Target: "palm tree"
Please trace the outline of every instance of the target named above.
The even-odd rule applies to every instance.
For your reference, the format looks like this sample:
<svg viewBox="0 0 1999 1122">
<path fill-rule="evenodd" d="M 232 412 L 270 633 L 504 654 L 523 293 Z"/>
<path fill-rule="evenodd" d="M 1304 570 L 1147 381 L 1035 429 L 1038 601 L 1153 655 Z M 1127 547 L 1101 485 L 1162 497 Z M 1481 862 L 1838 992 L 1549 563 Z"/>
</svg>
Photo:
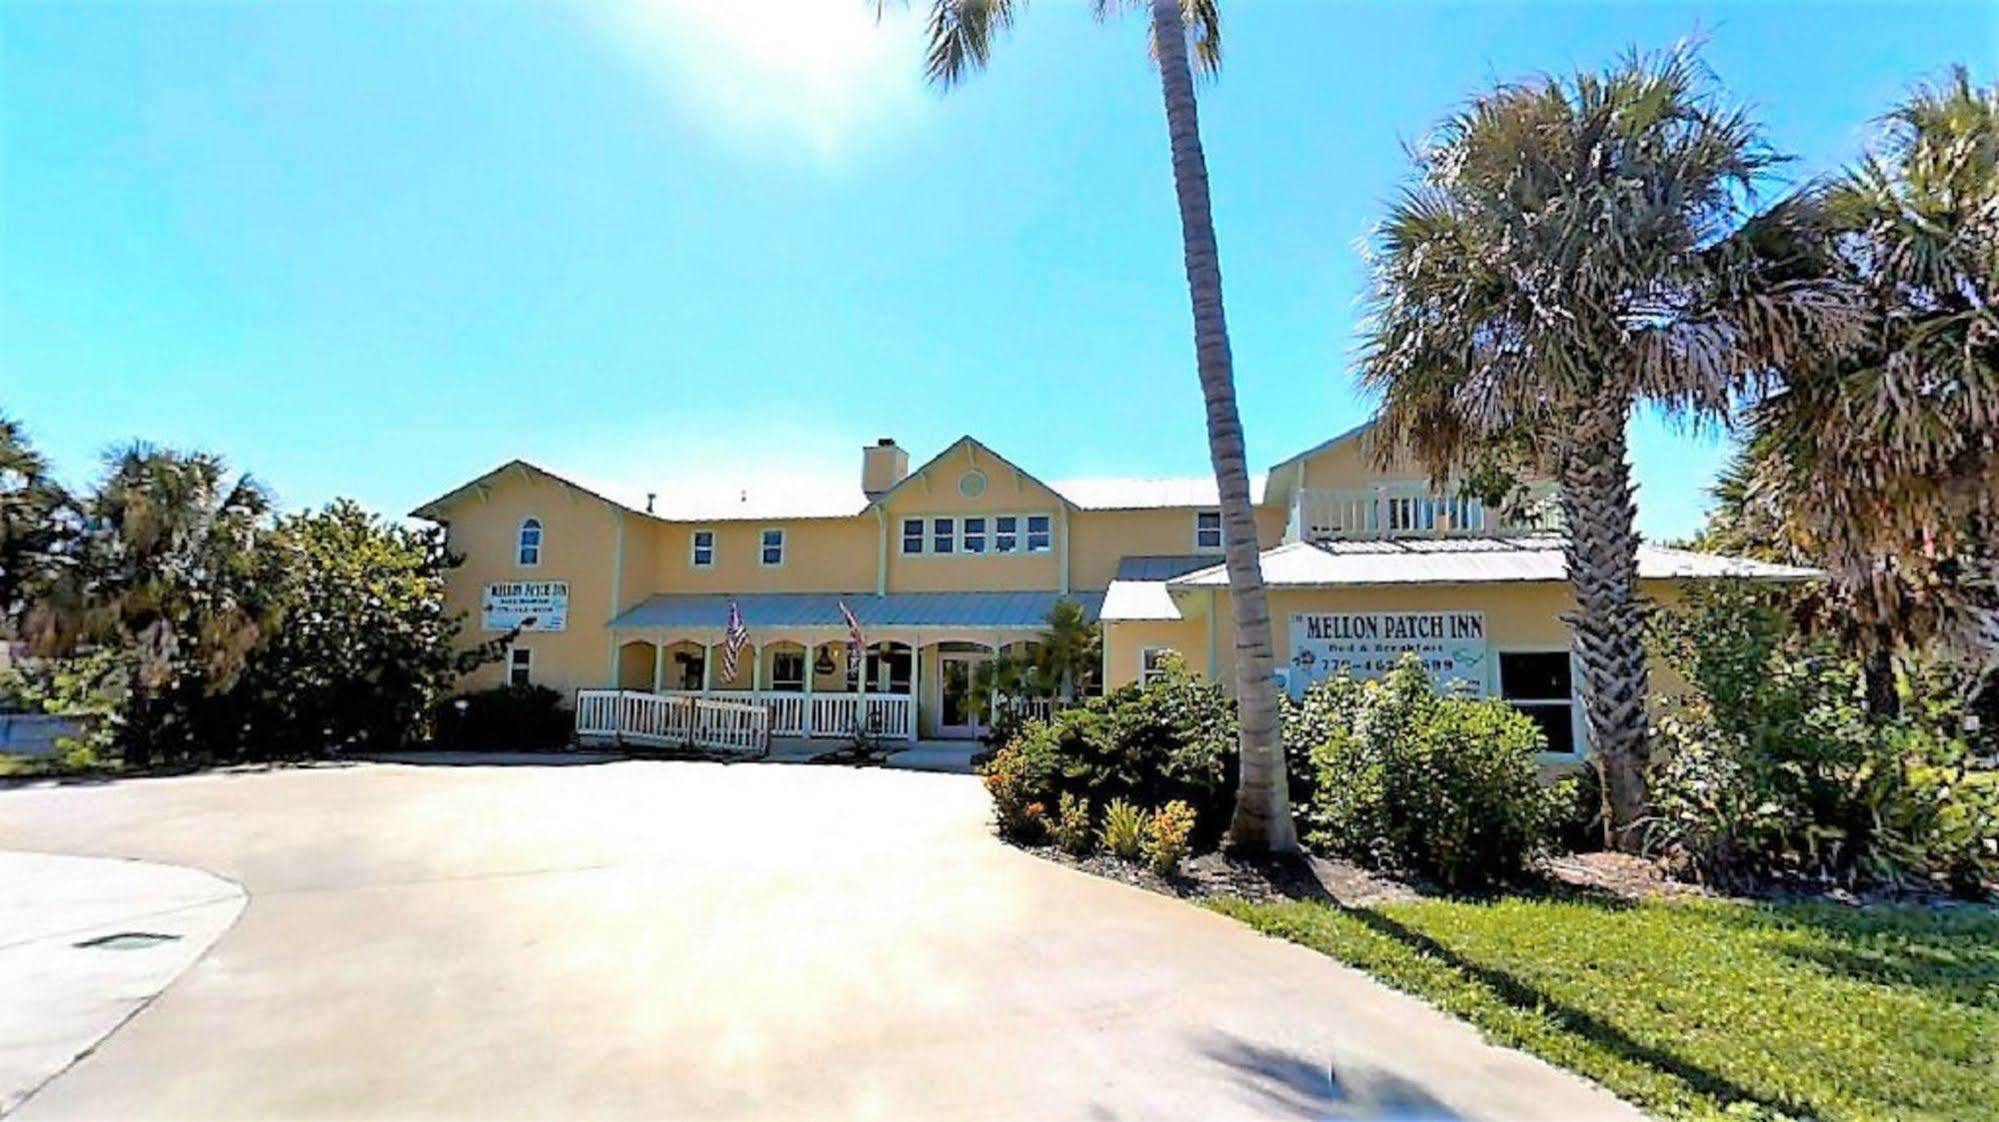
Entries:
<svg viewBox="0 0 1999 1122">
<path fill-rule="evenodd" d="M 1999 422 L 1999 86 L 1977 89 L 1961 66 L 1942 84 L 1920 87 L 1886 115 L 1885 141 L 1859 165 L 1826 186 L 1819 199 L 1825 230 L 1817 266 L 1861 293 L 1865 327 L 1854 347 L 1797 370 L 1749 411 L 1749 439 L 1722 506 L 1726 529 L 1745 534 L 1760 520 L 1766 536 L 1826 567 L 1830 580 L 1815 617 L 1854 646 L 1867 664 L 1869 705 L 1879 713 L 1895 709 L 1893 657 L 1928 645 L 1988 669 L 1999 657 Z"/>
<path fill-rule="evenodd" d="M 30 591 L 43 576 L 56 535 L 55 519 L 61 495 L 47 476 L 46 460 L 33 448 L 20 424 L 0 415 L 0 638 L 13 637 Z"/>
<path fill-rule="evenodd" d="M 193 747 L 194 730 L 182 723 L 170 700 L 223 693 L 233 684 L 251 652 L 275 620 L 285 579 L 273 550 L 265 549 L 269 498 L 248 475 L 230 479 L 223 461 L 206 454 L 183 454 L 134 443 L 107 456 L 107 475 L 80 505 L 86 522 L 76 558 L 30 612 L 30 628 L 41 651 L 63 656 L 91 646 L 120 652 L 126 707 L 124 729 L 126 763 L 143 768 L 171 746 Z"/>
<path fill-rule="evenodd" d="M 1808 208 L 1788 199 L 1758 214 L 1756 192 L 1779 159 L 1745 113 L 1721 105 L 1711 78 L 1685 45 L 1656 55 L 1631 54 L 1605 72 L 1498 85 L 1444 123 L 1434 141 L 1415 153 L 1416 175 L 1377 233 L 1362 382 L 1380 395 L 1381 455 L 1408 448 L 1438 476 L 1481 467 L 1500 449 L 1522 470 L 1553 476 L 1567 529 L 1564 551 L 1577 608 L 1566 616 L 1582 673 L 1582 697 L 1605 794 L 1606 839 L 1633 848 L 1645 806 L 1648 670 L 1640 637 L 1647 608 L 1638 588 L 1634 494 L 1625 444 L 1633 405 L 1646 400 L 1694 420 L 1726 416 L 1737 393 L 1850 336 L 1855 321 L 1843 286 L 1821 277 L 1794 277 L 1769 253 L 1810 217 Z"/>
<path fill-rule="evenodd" d="M 1289 851 L 1296 848 L 1295 828 L 1289 812 L 1279 723 L 1274 654 L 1239 411 L 1236 402 L 1206 164 L 1200 137 L 1189 47 L 1204 72 L 1213 73 L 1220 64 L 1220 22 L 1216 0 L 1149 0 L 1152 50 L 1157 61 L 1168 131 L 1194 325 L 1197 369 L 1205 403 L 1209 451 L 1218 486 L 1234 621 L 1241 752 L 1239 793 L 1228 835 L 1231 846 L 1247 850 Z M 930 0 L 926 76 L 935 85 L 950 88 L 987 63 L 995 37 L 1006 29 L 1025 0 Z M 1092 0 L 1100 19 L 1130 0 Z"/>
</svg>

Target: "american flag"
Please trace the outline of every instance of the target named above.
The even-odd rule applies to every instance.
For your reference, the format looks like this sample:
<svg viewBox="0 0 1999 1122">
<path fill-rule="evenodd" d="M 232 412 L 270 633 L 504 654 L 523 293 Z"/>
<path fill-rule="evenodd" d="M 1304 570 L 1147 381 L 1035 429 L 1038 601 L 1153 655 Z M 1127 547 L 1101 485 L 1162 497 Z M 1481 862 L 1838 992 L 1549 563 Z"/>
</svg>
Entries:
<svg viewBox="0 0 1999 1122">
<path fill-rule="evenodd" d="M 860 623 L 853 612 L 844 601 L 838 601 L 838 608 L 849 629 L 850 639 L 850 650 L 854 658 L 858 659 L 865 648 L 865 641 Z"/>
<path fill-rule="evenodd" d="M 732 597 L 729 601 L 728 617 L 725 632 L 723 667 L 723 680 L 732 682 L 736 676 L 739 656 L 748 639 L 748 634 L 736 600 Z"/>
</svg>

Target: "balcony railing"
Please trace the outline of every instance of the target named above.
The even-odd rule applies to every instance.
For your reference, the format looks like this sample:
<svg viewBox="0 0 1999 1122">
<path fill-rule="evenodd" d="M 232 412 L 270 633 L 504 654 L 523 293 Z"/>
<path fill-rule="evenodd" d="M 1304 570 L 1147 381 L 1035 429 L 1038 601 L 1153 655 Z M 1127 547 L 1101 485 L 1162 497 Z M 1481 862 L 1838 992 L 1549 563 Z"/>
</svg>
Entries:
<svg viewBox="0 0 1999 1122">
<path fill-rule="evenodd" d="M 1386 484 L 1362 490 L 1302 490 L 1296 493 L 1287 530 L 1287 540 L 1317 541 L 1452 536 L 1473 536 L 1539 532 L 1559 529 L 1559 512 L 1550 487 L 1530 489 L 1523 513 L 1509 518 L 1474 496 L 1432 490 L 1420 484 Z"/>
</svg>

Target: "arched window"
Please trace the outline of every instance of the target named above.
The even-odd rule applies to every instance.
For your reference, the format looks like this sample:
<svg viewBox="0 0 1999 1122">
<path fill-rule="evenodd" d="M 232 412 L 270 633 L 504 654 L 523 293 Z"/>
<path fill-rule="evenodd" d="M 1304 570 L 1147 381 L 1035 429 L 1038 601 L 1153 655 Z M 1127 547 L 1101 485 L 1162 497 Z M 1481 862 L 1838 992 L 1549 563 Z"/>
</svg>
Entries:
<svg viewBox="0 0 1999 1122">
<path fill-rule="evenodd" d="M 520 565 L 527 566 L 538 565 L 541 558 L 543 535 L 542 524 L 538 518 L 529 517 L 522 522 L 519 530 L 517 560 Z"/>
</svg>

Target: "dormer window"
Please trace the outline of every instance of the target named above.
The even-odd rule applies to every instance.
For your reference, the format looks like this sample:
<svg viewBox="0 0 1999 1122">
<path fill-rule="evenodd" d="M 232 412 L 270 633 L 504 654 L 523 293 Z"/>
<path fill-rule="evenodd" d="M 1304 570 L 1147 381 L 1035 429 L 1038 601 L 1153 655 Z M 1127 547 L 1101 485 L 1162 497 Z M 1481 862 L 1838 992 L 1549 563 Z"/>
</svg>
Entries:
<svg viewBox="0 0 1999 1122">
<path fill-rule="evenodd" d="M 521 523 L 518 534 L 517 559 L 518 564 L 524 566 L 536 566 L 540 564 L 543 540 L 543 527 L 539 518 L 529 517 Z"/>
<path fill-rule="evenodd" d="M 1223 548 L 1222 516 L 1220 510 L 1206 510 L 1195 512 L 1194 547 L 1197 552 L 1220 552 Z"/>
</svg>

